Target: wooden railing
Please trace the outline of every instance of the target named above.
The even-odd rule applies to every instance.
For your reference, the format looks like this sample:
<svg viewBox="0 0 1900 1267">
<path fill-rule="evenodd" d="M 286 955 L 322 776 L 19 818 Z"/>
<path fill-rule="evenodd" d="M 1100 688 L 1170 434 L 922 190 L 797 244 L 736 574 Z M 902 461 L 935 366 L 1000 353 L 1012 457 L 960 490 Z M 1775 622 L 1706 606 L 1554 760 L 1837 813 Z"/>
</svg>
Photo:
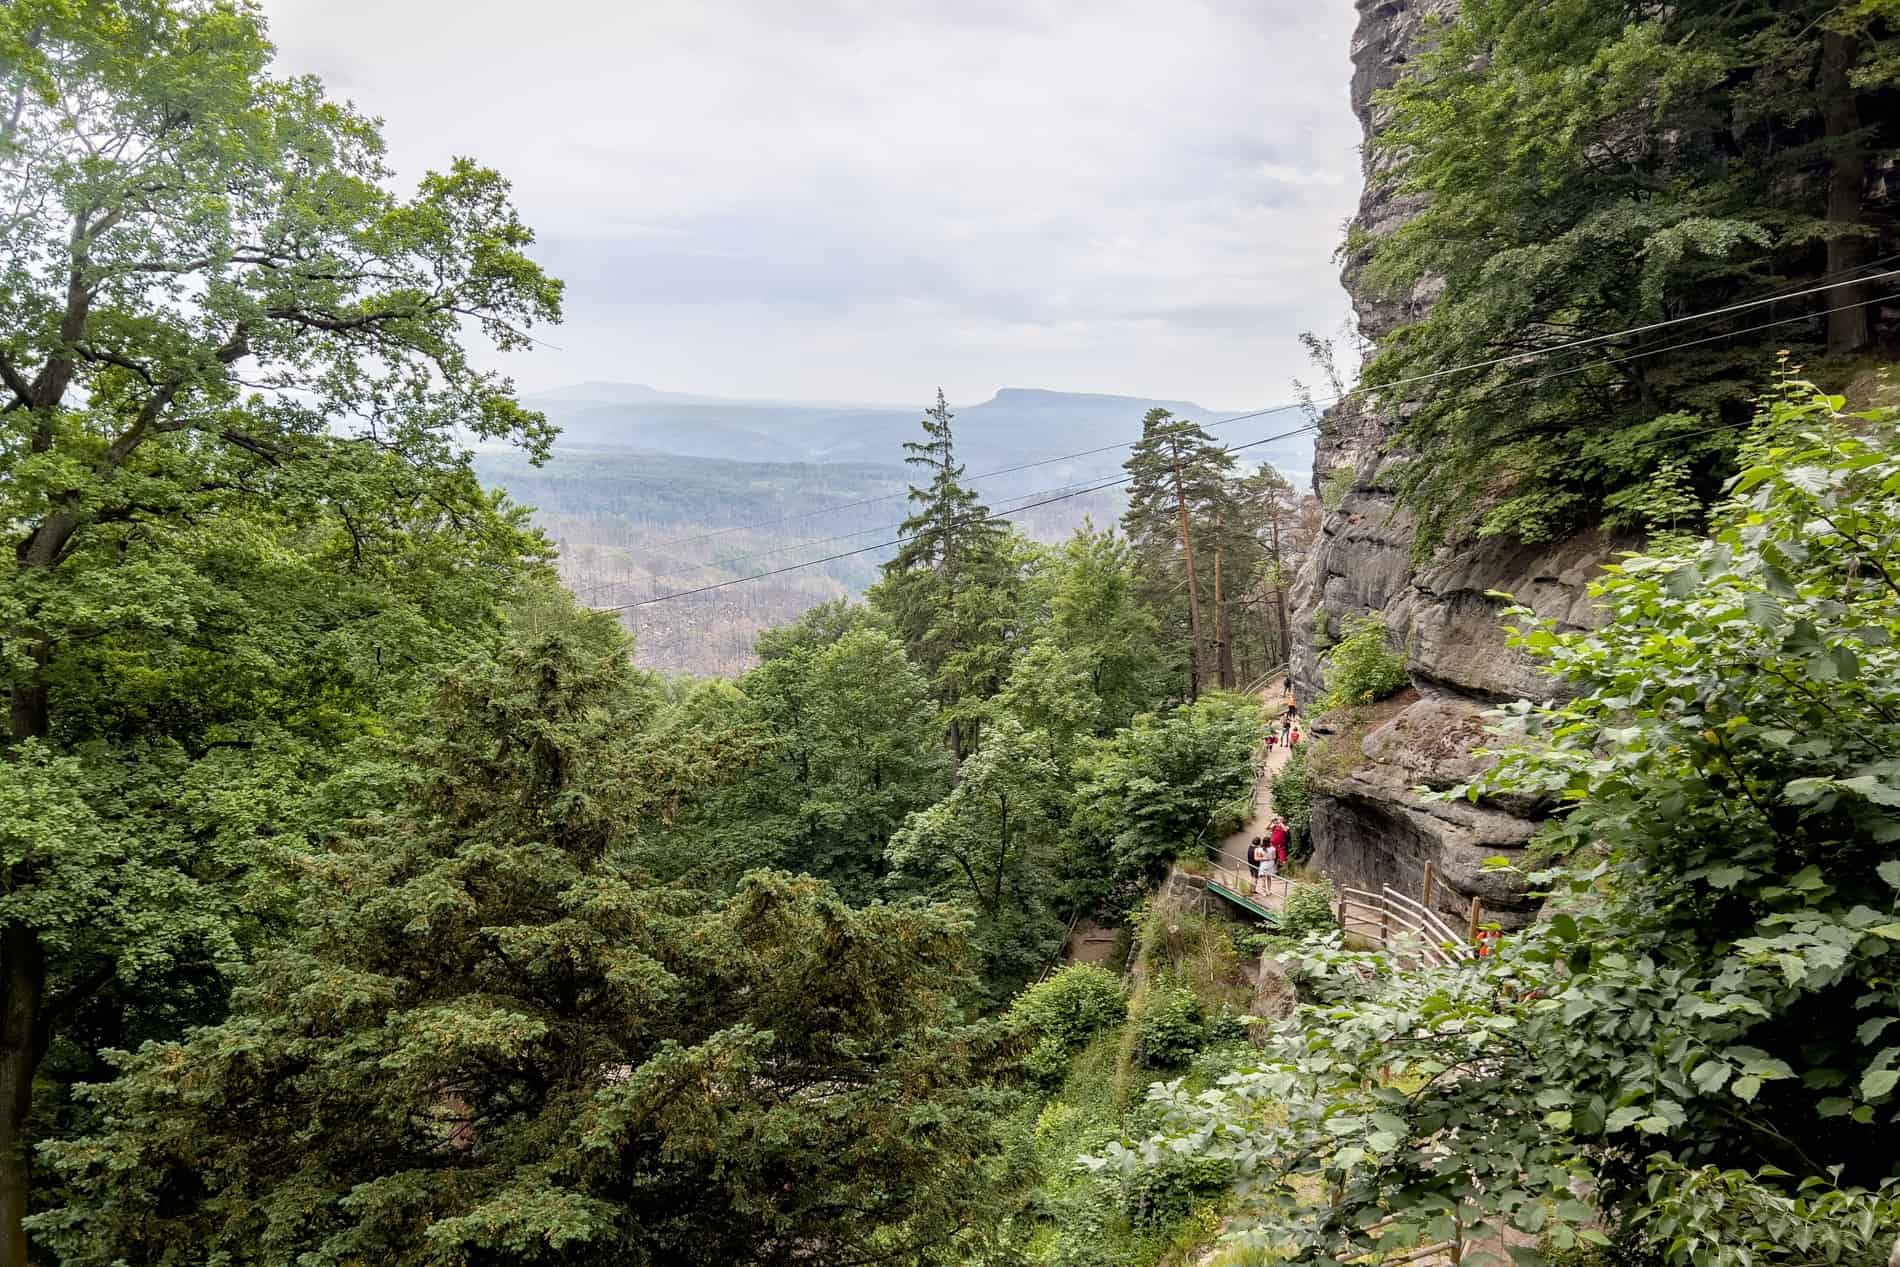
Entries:
<svg viewBox="0 0 1900 1267">
<path fill-rule="evenodd" d="M 1262 694 L 1274 682 L 1287 676 L 1291 670 L 1289 662 L 1263 672 L 1241 689 L 1245 694 Z"/>
<path fill-rule="evenodd" d="M 1376 943 L 1380 948 L 1414 956 L 1435 967 L 1475 959 L 1477 952 L 1468 935 L 1456 931 L 1440 913 L 1386 885 L 1377 893 L 1349 886 L 1338 889 L 1335 912 L 1340 927 L 1346 934 Z"/>
</svg>

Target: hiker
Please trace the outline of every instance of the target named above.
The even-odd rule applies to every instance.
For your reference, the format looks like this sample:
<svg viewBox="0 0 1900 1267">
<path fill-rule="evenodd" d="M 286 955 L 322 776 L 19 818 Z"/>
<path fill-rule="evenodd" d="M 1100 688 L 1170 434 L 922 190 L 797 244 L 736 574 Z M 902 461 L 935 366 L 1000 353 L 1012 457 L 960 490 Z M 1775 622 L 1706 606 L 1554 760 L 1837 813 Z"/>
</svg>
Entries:
<svg viewBox="0 0 1900 1267">
<path fill-rule="evenodd" d="M 1295 702 L 1295 695 L 1293 678 L 1289 674 L 1284 678 L 1283 687 L 1283 695 L 1284 701 L 1290 708 Z"/>
<path fill-rule="evenodd" d="M 1269 854 L 1262 868 L 1268 876 L 1277 875 L 1288 860 L 1287 842 L 1290 832 L 1282 816 L 1275 815 L 1271 822 L 1269 835 L 1270 847 Z"/>
<path fill-rule="evenodd" d="M 1284 748 L 1289 744 L 1292 721 L 1292 714 L 1290 711 L 1282 714 L 1278 724 L 1279 730 L 1279 745 Z"/>
<path fill-rule="evenodd" d="M 1257 836 L 1252 838 L 1246 855 L 1253 888 L 1258 888 L 1261 867 L 1269 855 L 1261 837 Z"/>
<path fill-rule="evenodd" d="M 1288 747 L 1297 747 L 1302 741 L 1304 737 L 1299 725 L 1296 722 L 1291 724 L 1288 737 Z"/>
</svg>

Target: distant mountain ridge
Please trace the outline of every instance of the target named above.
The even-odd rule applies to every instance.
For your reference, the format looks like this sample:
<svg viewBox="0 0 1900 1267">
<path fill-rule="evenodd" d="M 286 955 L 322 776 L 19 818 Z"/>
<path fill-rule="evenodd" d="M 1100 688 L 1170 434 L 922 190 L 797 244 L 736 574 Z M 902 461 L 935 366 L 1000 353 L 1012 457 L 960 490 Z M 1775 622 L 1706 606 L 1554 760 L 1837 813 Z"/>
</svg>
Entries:
<svg viewBox="0 0 1900 1267">
<path fill-rule="evenodd" d="M 535 519 L 559 548 L 561 575 L 587 603 L 617 607 L 636 633 L 639 664 L 670 672 L 732 675 L 755 663 L 754 640 L 760 630 L 789 622 L 819 602 L 861 593 L 876 577 L 907 507 L 905 490 L 920 474 L 904 465 L 902 443 L 919 438 L 923 404 L 908 408 L 865 404 L 731 399 L 667 391 L 643 383 L 586 382 L 523 398 L 563 429 L 550 463 L 538 468 L 499 444 L 478 456 L 480 476 L 535 508 Z M 957 454 L 981 500 L 1035 541 L 1059 542 L 1087 518 L 1099 526 L 1116 523 L 1124 509 L 1123 462 L 1148 410 L 1158 407 L 1208 425 L 1236 414 L 1181 401 L 1011 386 L 980 403 L 953 407 Z M 1310 435 L 1301 434 L 1239 454 L 1243 466 L 1268 460 L 1290 477 L 1301 478 L 1313 461 Z M 1305 419 L 1291 411 L 1210 429 L 1223 443 L 1244 444 L 1301 426 Z"/>
<path fill-rule="evenodd" d="M 913 408 L 796 401 L 731 399 L 662 390 L 643 384 L 590 381 L 527 396 L 524 402 L 545 412 L 562 430 L 560 450 L 636 450 L 694 457 L 777 462 L 900 462 L 902 443 L 915 438 L 923 404 Z M 1008 386 L 981 403 L 953 407 L 959 455 L 972 472 L 1045 460 L 1064 453 L 1131 442 L 1140 434 L 1142 416 L 1156 406 L 1207 425 L 1241 412 L 1211 409 L 1193 402 Z M 1311 440 L 1302 435 L 1265 447 L 1249 455 L 1292 472 L 1310 465 Z M 1057 469 L 1093 474 L 1118 469 L 1122 457 L 1112 452 Z M 1257 437 L 1215 433 L 1236 442 Z"/>
</svg>

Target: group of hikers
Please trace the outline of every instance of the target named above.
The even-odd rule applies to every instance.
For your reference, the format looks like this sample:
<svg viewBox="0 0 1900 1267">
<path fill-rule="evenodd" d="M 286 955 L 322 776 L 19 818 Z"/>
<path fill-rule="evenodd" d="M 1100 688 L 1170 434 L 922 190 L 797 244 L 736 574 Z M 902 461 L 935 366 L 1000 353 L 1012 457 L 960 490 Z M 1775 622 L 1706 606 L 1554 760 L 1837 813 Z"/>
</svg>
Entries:
<svg viewBox="0 0 1900 1267">
<path fill-rule="evenodd" d="M 1304 738 L 1302 724 L 1297 705 L 1288 705 L 1281 715 L 1269 725 L 1266 737 L 1266 744 L 1269 750 L 1277 746 L 1288 749 L 1299 744 Z"/>
<path fill-rule="evenodd" d="M 1271 819 L 1267 837 L 1253 836 L 1247 851 L 1248 868 L 1252 878 L 1252 888 L 1256 894 L 1262 892 L 1269 878 L 1279 874 L 1289 863 L 1289 829 L 1283 818 L 1277 814 Z"/>
</svg>

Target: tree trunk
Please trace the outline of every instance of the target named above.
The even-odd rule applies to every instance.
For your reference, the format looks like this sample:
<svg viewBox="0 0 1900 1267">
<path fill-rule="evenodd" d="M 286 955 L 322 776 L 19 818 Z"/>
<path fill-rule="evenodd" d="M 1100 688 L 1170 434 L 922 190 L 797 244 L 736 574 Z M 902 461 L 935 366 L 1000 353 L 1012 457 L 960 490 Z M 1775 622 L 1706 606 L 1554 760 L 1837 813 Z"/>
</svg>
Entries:
<svg viewBox="0 0 1900 1267">
<path fill-rule="evenodd" d="M 1275 514 L 1270 522 L 1279 638 L 1278 645 L 1279 661 L 1285 663 L 1290 662 L 1290 633 L 1287 604 L 1286 579 L 1286 566 L 1282 555 L 1279 514 Z"/>
<path fill-rule="evenodd" d="M 1827 241 L 1827 271 L 1831 275 L 1852 271 L 1867 262 L 1870 242 L 1865 233 L 1849 231 L 1864 226 L 1864 198 L 1867 163 L 1860 136 L 1861 120 L 1850 74 L 1859 54 L 1858 40 L 1848 35 L 1824 31 L 1820 79 L 1825 112 L 1828 166 L 1826 215 L 1832 232 Z M 1865 286 L 1856 284 L 1828 292 L 1827 349 L 1830 354 L 1848 354 L 1865 349 L 1871 342 L 1871 326 Z"/>
<path fill-rule="evenodd" d="M 1218 685 L 1225 690 L 1236 689 L 1236 680 L 1228 614 L 1223 586 L 1222 565 L 1223 554 L 1217 550 L 1215 555 L 1214 584 L 1216 665 Z"/>
<path fill-rule="evenodd" d="M 1187 591 L 1189 606 L 1194 693 L 1197 698 L 1200 683 L 1204 680 L 1203 636 L 1194 566 L 1191 529 L 1182 481 L 1178 448 L 1171 451 L 1171 465 L 1176 496 L 1179 528 L 1184 554 Z"/>
<path fill-rule="evenodd" d="M 46 975 L 43 949 L 34 931 L 15 924 L 0 931 L 0 978 L 6 994 L 0 1006 L 0 1267 L 26 1267 L 28 1259 L 23 1220 L 27 1212 L 30 1189 L 29 1150 L 25 1127 L 31 1105 L 32 1082 L 45 1047 L 43 1018 Z"/>
</svg>

